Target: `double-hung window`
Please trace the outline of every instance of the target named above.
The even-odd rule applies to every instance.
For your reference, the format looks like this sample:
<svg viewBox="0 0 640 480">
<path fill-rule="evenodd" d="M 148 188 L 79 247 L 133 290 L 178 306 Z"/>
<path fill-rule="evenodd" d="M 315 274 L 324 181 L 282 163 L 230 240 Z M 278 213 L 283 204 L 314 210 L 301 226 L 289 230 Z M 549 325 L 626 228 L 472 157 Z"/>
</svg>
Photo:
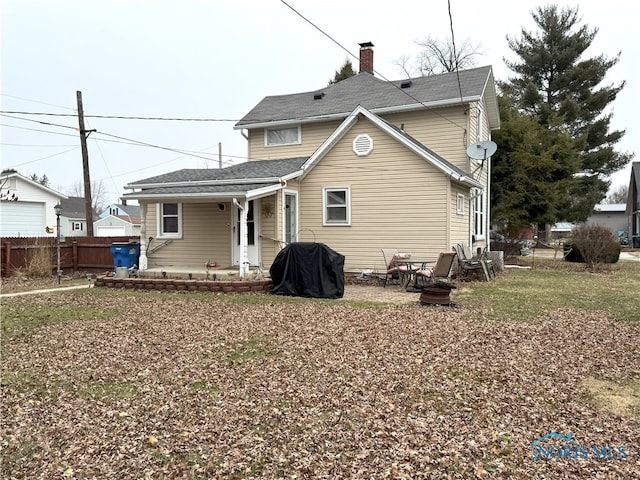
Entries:
<svg viewBox="0 0 640 480">
<path fill-rule="evenodd" d="M 265 129 L 265 146 L 272 146 L 293 145 L 301 143 L 301 130 L 299 125 L 292 127 L 268 128 Z"/>
<path fill-rule="evenodd" d="M 323 224 L 330 226 L 341 226 L 350 225 L 350 187 L 325 187 L 323 190 Z"/>
<path fill-rule="evenodd" d="M 181 232 L 182 214 L 182 205 L 179 203 L 162 203 L 158 205 L 158 219 L 157 234 L 158 238 L 180 238 L 182 234 Z"/>
</svg>

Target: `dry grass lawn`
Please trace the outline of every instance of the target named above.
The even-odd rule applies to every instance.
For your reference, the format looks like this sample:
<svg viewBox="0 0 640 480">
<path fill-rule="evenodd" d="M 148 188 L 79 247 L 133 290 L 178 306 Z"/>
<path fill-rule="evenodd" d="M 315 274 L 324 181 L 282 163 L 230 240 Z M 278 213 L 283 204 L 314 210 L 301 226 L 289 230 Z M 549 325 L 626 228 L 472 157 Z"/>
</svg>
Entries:
<svg viewBox="0 0 640 480">
<path fill-rule="evenodd" d="M 262 301 L 246 302 L 195 295 L 108 292 L 88 289 L 60 294 L 48 294 L 2 299 L 3 315 L 44 312 L 42 316 L 69 315 L 69 304 L 81 311 L 105 312 L 6 336 L 2 341 L 1 477 L 18 479 L 85 478 L 221 479 L 260 478 L 396 478 L 640 478 L 640 420 L 637 407 L 618 410 L 607 408 L 597 391 L 606 390 L 607 381 L 638 391 L 640 322 L 618 322 L 601 313 L 556 308 L 529 322 L 494 321 L 468 303 L 459 308 L 431 308 L 414 305 L 369 307 L 347 303 L 262 297 Z M 532 441 L 552 431 L 572 435 L 580 445 L 626 447 L 626 459 L 550 459 L 534 462 Z"/>
</svg>

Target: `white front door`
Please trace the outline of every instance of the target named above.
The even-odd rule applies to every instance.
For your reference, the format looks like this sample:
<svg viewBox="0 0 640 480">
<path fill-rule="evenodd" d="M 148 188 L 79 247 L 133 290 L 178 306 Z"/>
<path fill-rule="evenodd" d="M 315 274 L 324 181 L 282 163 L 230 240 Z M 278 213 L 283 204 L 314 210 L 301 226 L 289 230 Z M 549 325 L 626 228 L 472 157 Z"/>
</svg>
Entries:
<svg viewBox="0 0 640 480">
<path fill-rule="evenodd" d="M 253 266 L 260 266 L 259 257 L 259 245 L 257 232 L 259 232 L 258 217 L 255 213 L 257 208 L 259 208 L 259 200 L 252 200 L 248 202 L 247 219 L 247 253 L 249 264 Z M 241 227 L 240 229 L 241 212 L 239 208 L 235 208 L 234 213 L 234 225 L 233 229 L 234 241 L 234 265 L 240 265 L 241 261 L 240 254 L 241 256 Z"/>
</svg>

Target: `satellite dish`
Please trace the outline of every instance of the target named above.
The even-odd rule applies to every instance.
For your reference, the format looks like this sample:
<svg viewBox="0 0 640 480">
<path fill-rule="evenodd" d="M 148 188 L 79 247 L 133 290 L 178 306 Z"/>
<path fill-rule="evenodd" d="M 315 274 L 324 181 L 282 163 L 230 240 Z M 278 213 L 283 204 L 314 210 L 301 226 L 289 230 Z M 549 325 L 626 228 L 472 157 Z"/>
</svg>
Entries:
<svg viewBox="0 0 640 480">
<path fill-rule="evenodd" d="M 471 158 L 484 161 L 489 157 L 493 155 L 497 150 L 497 144 L 492 141 L 482 141 L 473 144 L 468 147 L 466 151 L 467 155 Z"/>
</svg>

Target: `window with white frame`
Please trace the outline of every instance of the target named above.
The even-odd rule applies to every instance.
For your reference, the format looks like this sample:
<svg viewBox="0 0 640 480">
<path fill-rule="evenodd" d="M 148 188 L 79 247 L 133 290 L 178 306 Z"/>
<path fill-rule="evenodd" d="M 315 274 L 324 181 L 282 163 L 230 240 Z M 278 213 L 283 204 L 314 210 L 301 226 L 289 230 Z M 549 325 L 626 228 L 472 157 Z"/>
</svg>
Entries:
<svg viewBox="0 0 640 480">
<path fill-rule="evenodd" d="M 485 196 L 483 191 L 476 191 L 474 200 L 473 204 L 474 228 L 474 234 L 477 240 L 481 240 L 485 238 Z"/>
<path fill-rule="evenodd" d="M 265 146 L 276 146 L 300 144 L 301 142 L 301 129 L 299 125 L 292 127 L 270 128 L 265 128 Z"/>
<path fill-rule="evenodd" d="M 325 187 L 323 190 L 323 225 L 335 225 L 339 226 L 350 225 L 350 187 Z"/>
<path fill-rule="evenodd" d="M 72 231 L 82 231 L 83 229 L 83 223 L 81 222 L 72 222 Z"/>
<path fill-rule="evenodd" d="M 182 205 L 179 203 L 162 203 L 158 205 L 158 219 L 157 234 L 158 238 L 177 238 L 181 237 L 182 209 Z"/>
<path fill-rule="evenodd" d="M 457 194 L 456 201 L 456 213 L 460 215 L 464 215 L 465 196 L 462 194 Z"/>
<path fill-rule="evenodd" d="M 118 214 L 118 208 L 116 207 L 111 207 L 109 211 L 109 214 L 113 216 L 119 215 Z"/>
</svg>

